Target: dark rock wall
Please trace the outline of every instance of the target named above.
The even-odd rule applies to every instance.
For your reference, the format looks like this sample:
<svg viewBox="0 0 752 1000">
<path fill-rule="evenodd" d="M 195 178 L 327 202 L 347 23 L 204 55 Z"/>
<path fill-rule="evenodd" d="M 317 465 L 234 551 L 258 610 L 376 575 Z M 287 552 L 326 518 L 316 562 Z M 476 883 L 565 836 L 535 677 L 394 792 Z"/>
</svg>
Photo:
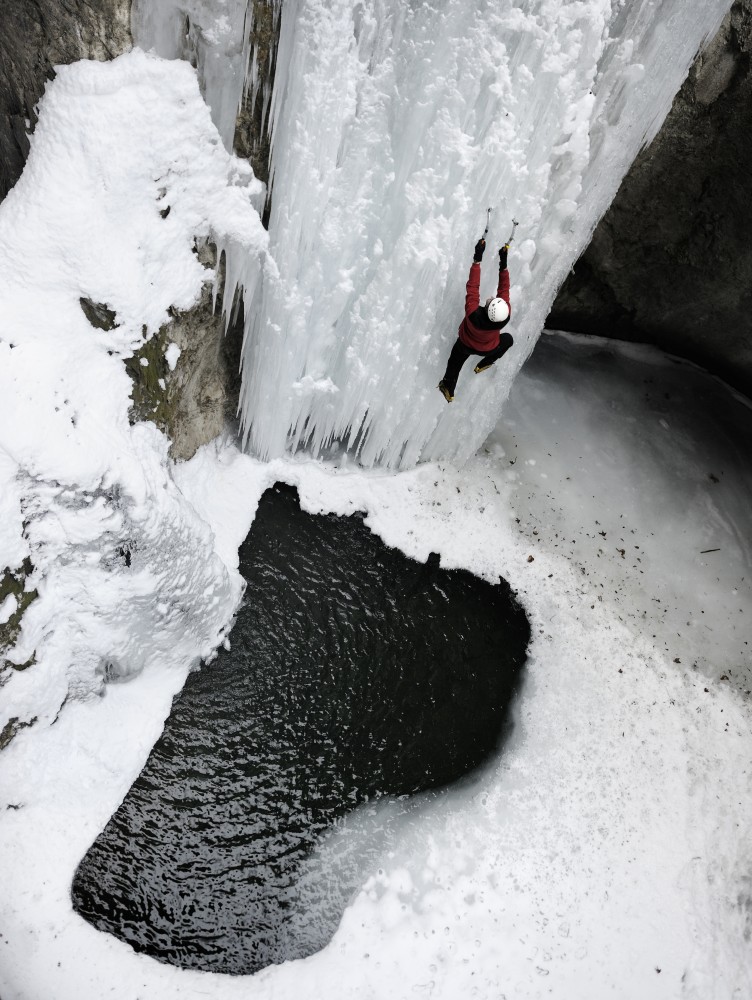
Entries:
<svg viewBox="0 0 752 1000">
<path fill-rule="evenodd" d="M 588 247 L 559 293 L 547 322 L 548 327 L 654 343 L 672 353 L 697 361 L 752 397 L 752 91 L 752 0 L 736 0 L 716 37 L 696 61 L 658 136 L 637 158 Z"/>
<path fill-rule="evenodd" d="M 125 363 L 133 384 L 130 420 L 151 420 L 170 439 L 170 454 L 177 462 L 191 458 L 201 446 L 221 435 L 227 426 L 236 429 L 236 416 L 240 385 L 240 351 L 243 333 L 243 312 L 240 304 L 226 331 L 222 313 L 223 295 L 218 291 L 215 310 L 213 274 L 216 268 L 219 273 L 219 289 L 224 286 L 224 258 L 218 261 L 215 245 L 209 243 L 195 247 L 199 260 L 208 270 L 199 301 L 187 311 L 170 310 L 172 318 Z M 164 354 L 171 343 L 181 349 L 176 365 L 171 370 Z"/>
<path fill-rule="evenodd" d="M 43 93 L 46 82 L 54 73 L 53 67 L 85 58 L 103 60 L 113 58 L 131 47 L 130 18 L 131 0 L 0 0 L 0 200 L 2 200 L 21 174 L 29 149 L 28 133 L 36 122 L 35 107 Z"/>
</svg>

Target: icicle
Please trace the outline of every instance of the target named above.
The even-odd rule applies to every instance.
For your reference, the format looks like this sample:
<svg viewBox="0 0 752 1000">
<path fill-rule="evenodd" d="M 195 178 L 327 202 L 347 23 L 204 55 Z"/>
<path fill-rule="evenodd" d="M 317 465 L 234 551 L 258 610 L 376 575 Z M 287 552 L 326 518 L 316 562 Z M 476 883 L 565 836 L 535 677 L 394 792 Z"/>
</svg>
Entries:
<svg viewBox="0 0 752 1000">
<path fill-rule="evenodd" d="M 161 57 L 171 59 L 186 59 L 196 66 L 203 94 L 226 149 L 232 150 L 236 119 L 241 104 L 249 57 L 249 37 L 252 27 L 253 5 L 246 0 L 133 0 L 132 15 L 132 29 L 135 44 L 147 51 L 152 50 Z"/>
</svg>

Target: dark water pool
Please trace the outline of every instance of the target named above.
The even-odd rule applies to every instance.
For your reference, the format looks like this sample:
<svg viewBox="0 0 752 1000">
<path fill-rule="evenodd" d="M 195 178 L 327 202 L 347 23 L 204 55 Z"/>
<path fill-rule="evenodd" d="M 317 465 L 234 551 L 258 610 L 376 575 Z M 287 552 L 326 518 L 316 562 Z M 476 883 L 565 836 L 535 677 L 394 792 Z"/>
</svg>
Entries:
<svg viewBox="0 0 752 1000">
<path fill-rule="evenodd" d="M 185 967 L 241 974 L 315 952 L 329 940 L 368 860 L 368 840 L 336 842 L 327 862 L 315 862 L 323 839 L 339 835 L 356 806 L 446 786 L 471 772 L 498 748 L 530 635 L 526 618 L 504 581 L 494 586 L 466 572 L 442 570 L 435 555 L 422 565 L 387 547 L 364 526 L 362 517 L 312 516 L 301 511 L 295 489 L 279 484 L 263 495 L 253 527 L 239 554 L 247 589 L 231 638 L 232 648 L 190 676 L 141 775 L 78 868 L 72 890 L 75 909 L 98 928 L 163 961 Z M 412 808 L 405 797 L 384 814 L 393 817 Z"/>
</svg>

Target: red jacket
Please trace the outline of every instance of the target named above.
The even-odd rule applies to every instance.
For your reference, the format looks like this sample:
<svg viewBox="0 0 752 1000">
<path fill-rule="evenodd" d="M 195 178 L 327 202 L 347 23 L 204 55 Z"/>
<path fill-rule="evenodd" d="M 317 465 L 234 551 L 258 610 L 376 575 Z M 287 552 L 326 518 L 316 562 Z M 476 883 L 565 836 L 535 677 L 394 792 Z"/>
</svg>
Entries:
<svg viewBox="0 0 752 1000">
<path fill-rule="evenodd" d="M 491 324 L 484 311 L 476 317 L 471 316 L 480 305 L 480 282 L 481 270 L 480 263 L 472 262 L 466 288 L 465 316 L 459 327 L 458 336 L 461 342 L 474 351 L 479 352 L 488 352 L 499 346 L 499 335 L 501 330 L 509 322 L 509 318 L 500 324 Z M 509 296 L 510 282 L 507 268 L 499 271 L 499 281 L 496 296 L 503 299 L 511 309 Z"/>
</svg>

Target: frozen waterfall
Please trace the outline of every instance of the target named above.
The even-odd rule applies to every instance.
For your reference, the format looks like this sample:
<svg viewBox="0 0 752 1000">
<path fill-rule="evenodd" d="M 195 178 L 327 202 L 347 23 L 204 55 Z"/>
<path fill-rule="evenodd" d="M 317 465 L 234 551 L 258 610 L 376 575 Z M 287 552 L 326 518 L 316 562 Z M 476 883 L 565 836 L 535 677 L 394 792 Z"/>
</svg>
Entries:
<svg viewBox="0 0 752 1000">
<path fill-rule="evenodd" d="M 248 46 L 250 23 L 246 0 L 132 0 L 132 31 L 135 44 L 166 59 L 186 59 L 196 68 L 204 97 L 211 109 L 214 122 L 227 149 L 231 152 L 237 112 L 248 80 L 249 64 Z"/>
<path fill-rule="evenodd" d="M 403 468 L 431 459 L 467 460 L 494 427 L 515 375 L 532 350 L 560 284 L 584 248 L 635 155 L 658 129 L 696 53 L 730 8 L 730 0 L 480 0 L 284 0 L 270 119 L 272 134 L 270 247 L 278 272 L 228 248 L 227 303 L 242 288 L 246 310 L 241 415 L 245 444 L 265 458 L 302 446 L 317 454 L 345 445 L 364 464 Z M 510 258 L 514 347 L 492 373 L 476 380 L 467 364 L 451 407 L 435 390 L 462 315 L 466 275 L 489 205 L 493 210 L 481 297 L 495 290 L 497 248 L 509 235 L 512 216 L 521 221 Z M 176 9 L 189 10 L 210 41 L 212 17 L 219 26 L 236 23 L 235 51 L 246 53 L 248 24 L 239 0 L 164 0 L 151 8 L 166 15 L 159 28 L 154 17 L 135 34 L 142 45 L 157 44 Z M 204 91 L 226 138 L 227 108 L 239 100 L 237 62 L 229 61 L 224 87 L 212 71 Z"/>
</svg>

